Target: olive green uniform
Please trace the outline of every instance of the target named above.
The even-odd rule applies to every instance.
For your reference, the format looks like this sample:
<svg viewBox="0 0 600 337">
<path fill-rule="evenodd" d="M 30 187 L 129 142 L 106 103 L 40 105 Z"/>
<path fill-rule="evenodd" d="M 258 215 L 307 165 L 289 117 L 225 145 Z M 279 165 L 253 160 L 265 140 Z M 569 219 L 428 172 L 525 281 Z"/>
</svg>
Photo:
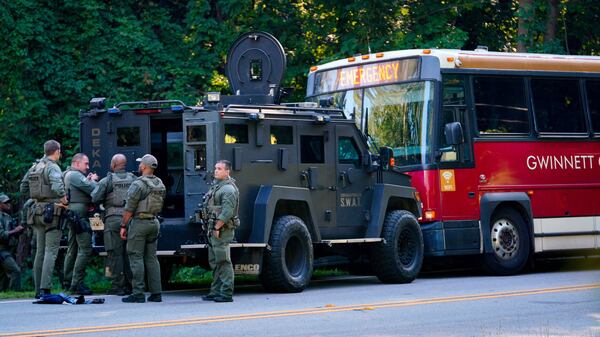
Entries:
<svg viewBox="0 0 600 337">
<path fill-rule="evenodd" d="M 232 177 L 224 180 L 215 180 L 207 193 L 204 204 L 204 213 L 208 216 L 209 250 L 209 263 L 213 271 L 213 279 L 209 296 L 216 297 L 230 298 L 233 296 L 234 278 L 234 272 L 231 260 L 230 248 L 230 244 L 234 237 L 235 228 L 239 225 L 238 213 L 239 203 L 239 192 Z M 215 224 L 218 219 L 224 222 L 224 226 L 220 229 L 219 238 L 215 237 L 212 233 Z"/>
<path fill-rule="evenodd" d="M 136 178 L 133 174 L 122 170 L 112 173 L 108 173 L 107 177 L 100 180 L 97 187 L 92 193 L 92 202 L 104 205 L 105 211 L 103 222 L 104 222 L 104 246 L 107 253 L 106 271 L 106 275 L 111 281 L 113 291 L 123 290 L 128 293 L 131 289 L 131 282 L 132 278 L 131 271 L 125 248 L 126 241 L 122 240 L 120 236 L 120 226 L 124 209 L 126 195 L 127 191 L 131 184 Z"/>
<path fill-rule="evenodd" d="M 0 273 L 2 273 L 2 277 L 0 277 L 0 290 L 6 290 L 2 289 L 4 281 L 4 274 L 8 277 L 9 281 L 8 285 L 8 289 L 15 291 L 20 291 L 20 269 L 12 255 L 9 244 L 10 238 L 9 232 L 10 230 L 9 225 L 13 218 L 7 213 L 0 211 Z"/>
<path fill-rule="evenodd" d="M 62 173 L 60 167 L 52 160 L 45 156 L 30 168 L 22 180 L 20 186 L 20 191 L 23 196 L 28 196 L 36 201 L 32 209 L 33 224 L 36 240 L 36 253 L 34 263 L 34 282 L 37 294 L 42 289 L 50 290 L 52 287 L 52 273 L 54 269 L 60 243 L 61 232 L 59 228 L 59 218 L 62 210 L 56 206 L 52 221 L 48 223 L 43 222 L 43 214 L 44 208 L 48 203 L 52 204 L 59 203 L 61 198 L 65 196 L 65 188 L 62 179 Z"/>
<path fill-rule="evenodd" d="M 92 235 L 91 230 L 84 230 L 80 233 L 77 233 L 73 226 L 69 226 L 68 237 L 68 247 L 64 264 L 64 279 L 67 285 L 70 284 L 71 287 L 75 287 L 83 283 L 86 267 L 92 255 Z M 68 209 L 78 214 L 81 222 L 85 223 L 84 228 L 90 229 L 88 211 L 91 204 L 91 193 L 97 185 L 96 181 L 89 180 L 81 171 L 68 167 L 64 174 L 64 180 L 65 188 L 69 197 L 69 202 Z"/>
<path fill-rule="evenodd" d="M 144 276 L 146 272 L 148 283 L 148 288 L 151 294 L 161 294 L 160 266 L 156 254 L 160 224 L 156 216 L 162 208 L 166 191 L 165 187 L 160 178 L 151 175 L 137 178 L 131 185 L 127 193 L 125 211 L 133 212 L 133 217 L 128 226 L 126 248 L 132 273 L 132 296 L 143 297 L 145 285 Z"/>
</svg>

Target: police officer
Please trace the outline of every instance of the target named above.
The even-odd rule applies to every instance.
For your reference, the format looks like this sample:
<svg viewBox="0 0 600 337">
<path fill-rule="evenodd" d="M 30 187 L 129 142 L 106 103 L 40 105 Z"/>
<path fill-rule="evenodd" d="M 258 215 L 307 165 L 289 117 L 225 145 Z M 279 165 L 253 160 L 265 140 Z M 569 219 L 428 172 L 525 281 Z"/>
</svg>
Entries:
<svg viewBox="0 0 600 337">
<path fill-rule="evenodd" d="M 107 276 L 111 281 L 112 286 L 108 293 L 121 296 L 131 294 L 131 271 L 125 248 L 125 241 L 121 240 L 120 233 L 120 225 L 122 220 L 122 216 L 129 187 L 136 178 L 133 174 L 125 171 L 127 160 L 123 154 L 116 154 L 112 157 L 111 164 L 111 171 L 104 178 L 100 180 L 97 187 L 92 193 L 92 202 L 99 204 L 103 204 L 105 211 L 103 222 L 105 226 L 104 231 L 104 246 L 107 253 Z"/>
<path fill-rule="evenodd" d="M 230 255 L 230 243 L 234 237 L 234 231 L 239 225 L 239 192 L 234 179 L 230 177 L 231 163 L 226 160 L 220 160 L 215 164 L 214 182 L 204 198 L 203 211 L 207 225 L 209 241 L 209 262 L 213 272 L 213 280 L 209 294 L 203 296 L 203 300 L 219 302 L 233 302 L 234 272 Z"/>
<path fill-rule="evenodd" d="M 149 153 L 137 159 L 142 176 L 137 178 L 128 189 L 125 207 L 122 220 L 120 233 L 123 240 L 127 240 L 126 248 L 128 255 L 133 278 L 132 282 L 133 292 L 130 296 L 123 298 L 122 301 L 128 303 L 145 303 L 144 290 L 145 286 L 144 275 L 147 274 L 148 288 L 151 294 L 147 300 L 153 302 L 162 302 L 161 290 L 160 267 L 156 253 L 160 224 L 156 216 L 162 210 L 166 189 L 160 178 L 154 176 L 154 171 L 158 165 L 157 159 Z"/>
<path fill-rule="evenodd" d="M 91 204 L 91 193 L 97 185 L 98 176 L 94 173 L 86 174 L 89 169 L 89 158 L 84 153 L 77 153 L 72 157 L 71 164 L 64 173 L 64 182 L 69 201 L 68 210 L 76 214 L 80 223 L 71 222 L 69 227 L 68 236 L 68 247 L 64 264 L 64 278 L 65 286 L 69 286 L 69 292 L 85 295 L 91 295 L 92 291 L 84 284 L 85 270 L 92 254 L 92 235 L 89 223 L 88 211 Z"/>
<path fill-rule="evenodd" d="M 68 203 L 62 177 L 62 172 L 57 163 L 61 156 L 61 144 L 54 140 L 48 140 L 44 145 L 44 157 L 37 161 L 26 173 L 20 184 L 20 191 L 23 196 L 28 196 L 36 201 L 32 211 L 36 241 L 36 253 L 34 263 L 34 281 L 37 298 L 49 293 L 52 286 L 52 274 L 59 248 L 61 233 L 59 226 L 59 218 L 62 210 Z"/>
<path fill-rule="evenodd" d="M 9 279 L 8 289 L 15 291 L 20 291 L 20 269 L 11 253 L 9 243 L 11 238 L 20 234 L 25 228 L 21 225 L 16 226 L 12 229 L 10 224 L 14 223 L 10 214 L 11 208 L 10 198 L 5 193 L 0 193 L 0 271 L 3 275 L 1 275 L 0 280 L 4 279 L 4 273 Z M 4 282 L 0 282 L 0 288 L 2 288 Z"/>
</svg>

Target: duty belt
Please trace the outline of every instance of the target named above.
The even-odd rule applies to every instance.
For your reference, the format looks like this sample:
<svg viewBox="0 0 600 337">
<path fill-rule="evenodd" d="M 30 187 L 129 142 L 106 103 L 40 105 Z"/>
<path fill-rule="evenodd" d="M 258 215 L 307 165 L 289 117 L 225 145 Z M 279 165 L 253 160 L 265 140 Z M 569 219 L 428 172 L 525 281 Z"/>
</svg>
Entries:
<svg viewBox="0 0 600 337">
<path fill-rule="evenodd" d="M 150 220 L 155 218 L 155 215 L 154 215 L 150 213 L 136 213 L 135 216 L 135 218 L 137 218 L 145 220 Z"/>
</svg>

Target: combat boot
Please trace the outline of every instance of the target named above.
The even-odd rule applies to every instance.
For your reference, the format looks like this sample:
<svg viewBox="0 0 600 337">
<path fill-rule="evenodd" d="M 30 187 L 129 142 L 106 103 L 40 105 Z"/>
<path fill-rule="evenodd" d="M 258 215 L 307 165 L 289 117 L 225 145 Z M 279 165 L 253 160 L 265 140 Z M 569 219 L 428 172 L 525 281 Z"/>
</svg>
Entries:
<svg viewBox="0 0 600 337">
<path fill-rule="evenodd" d="M 87 295 L 85 296 L 92 295 L 92 291 L 88 287 L 81 283 L 76 286 L 71 286 L 71 288 L 69 290 L 72 294 Z"/>
<path fill-rule="evenodd" d="M 106 292 L 109 295 L 125 296 L 131 294 L 131 291 L 127 292 L 125 289 L 121 288 L 113 288 Z"/>
<path fill-rule="evenodd" d="M 150 302 L 162 302 L 162 297 L 160 293 L 156 294 L 152 294 L 148 297 L 147 301 Z"/>
<path fill-rule="evenodd" d="M 35 295 L 35 299 L 40 299 L 45 295 L 50 295 L 51 293 L 52 292 L 48 289 L 40 289 L 40 291 Z"/>
<path fill-rule="evenodd" d="M 214 301 L 214 300 L 217 296 L 218 295 L 208 294 L 202 296 L 202 300 L 207 301 Z"/>
<path fill-rule="evenodd" d="M 212 300 L 215 302 L 233 302 L 233 298 L 231 297 L 217 296 Z"/>
<path fill-rule="evenodd" d="M 145 303 L 146 301 L 145 297 L 143 295 L 139 296 L 133 295 L 129 295 L 128 297 L 122 298 L 122 302 L 127 303 Z"/>
</svg>

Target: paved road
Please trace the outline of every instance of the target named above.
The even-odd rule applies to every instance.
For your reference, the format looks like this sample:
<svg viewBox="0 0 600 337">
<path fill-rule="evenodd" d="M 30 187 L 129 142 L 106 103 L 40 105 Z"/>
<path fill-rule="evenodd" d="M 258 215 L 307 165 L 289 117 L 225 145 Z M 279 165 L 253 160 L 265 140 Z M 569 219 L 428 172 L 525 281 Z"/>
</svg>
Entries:
<svg viewBox="0 0 600 337">
<path fill-rule="evenodd" d="M 33 305 L 30 300 L 0 301 L 0 336 L 45 336 L 68 335 L 95 336 L 314 336 L 600 336 L 600 260 L 594 260 L 585 267 L 562 270 L 564 262 L 539 272 L 509 277 L 488 277 L 473 271 L 426 274 L 410 284 L 398 285 L 382 285 L 375 278 L 366 276 L 348 277 L 314 281 L 305 292 L 298 294 L 266 294 L 254 285 L 238 289 L 234 303 L 210 303 L 201 301 L 202 290 L 181 291 L 164 293 L 164 303 L 123 304 L 117 296 L 104 296 L 107 303 L 100 305 Z"/>
</svg>

